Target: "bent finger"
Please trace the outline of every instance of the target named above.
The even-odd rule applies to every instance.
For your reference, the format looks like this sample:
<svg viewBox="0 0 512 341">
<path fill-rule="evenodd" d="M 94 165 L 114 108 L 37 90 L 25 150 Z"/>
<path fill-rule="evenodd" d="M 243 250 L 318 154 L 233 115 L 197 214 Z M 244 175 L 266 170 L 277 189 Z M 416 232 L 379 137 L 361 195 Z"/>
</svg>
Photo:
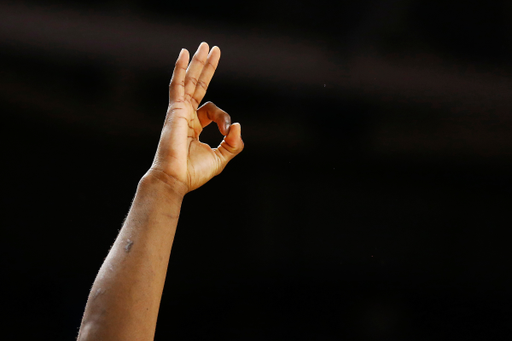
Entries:
<svg viewBox="0 0 512 341">
<path fill-rule="evenodd" d="M 197 115 L 200 123 L 203 128 L 210 124 L 212 121 L 216 123 L 221 134 L 227 136 L 230 129 L 231 123 L 231 118 L 229 114 L 211 102 L 207 102 L 197 110 Z"/>
</svg>

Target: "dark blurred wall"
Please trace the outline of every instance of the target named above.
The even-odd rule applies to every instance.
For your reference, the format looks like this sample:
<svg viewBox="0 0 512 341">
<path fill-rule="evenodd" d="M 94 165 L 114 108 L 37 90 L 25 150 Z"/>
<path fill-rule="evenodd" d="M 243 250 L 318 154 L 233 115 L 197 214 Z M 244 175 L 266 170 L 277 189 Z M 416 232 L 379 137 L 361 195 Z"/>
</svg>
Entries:
<svg viewBox="0 0 512 341">
<path fill-rule="evenodd" d="M 233 120 L 241 122 L 246 149 L 216 179 L 186 196 L 171 259 L 157 330 L 156 340 L 508 340 L 512 329 L 511 257 L 509 248 L 512 136 L 511 60 L 512 4 L 504 1 L 438 2 L 418 0 L 327 2 L 309 1 L 216 3 L 212 2 L 96 1 L 69 2 L 56 0 L 42 4 L 36 1 L 3 2 L 0 7 L 0 105 L 4 143 L 4 228 L 2 254 L 5 339 L 35 339 L 70 340 L 76 336 L 89 288 L 125 217 L 138 181 L 151 164 L 167 105 L 167 88 L 176 57 L 183 46 L 193 52 L 202 40 L 222 48 L 222 60 L 206 97 L 231 114 Z M 222 136 L 213 128 L 204 130 L 204 141 L 216 145 Z"/>
</svg>

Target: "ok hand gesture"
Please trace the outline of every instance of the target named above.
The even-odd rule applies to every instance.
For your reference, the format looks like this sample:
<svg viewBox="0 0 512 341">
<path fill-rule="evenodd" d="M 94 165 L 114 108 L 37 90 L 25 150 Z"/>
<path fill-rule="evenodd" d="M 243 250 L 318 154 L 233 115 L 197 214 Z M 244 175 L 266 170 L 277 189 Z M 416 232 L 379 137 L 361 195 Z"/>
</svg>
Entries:
<svg viewBox="0 0 512 341">
<path fill-rule="evenodd" d="M 214 46 L 210 51 L 208 45 L 202 42 L 189 64 L 189 52 L 184 49 L 179 54 L 172 77 L 169 89 L 169 104 L 156 155 L 150 171 L 160 177 L 173 186 L 178 182 L 183 194 L 199 187 L 221 172 L 229 161 L 235 156 L 242 151 L 244 145 L 241 136 L 241 127 L 239 123 L 232 123 L 229 115 L 212 103 L 208 102 L 198 108 L 217 67 L 220 57 L 220 49 Z M 214 121 L 224 138 L 217 148 L 211 148 L 208 144 L 198 141 L 203 128 Z"/>
</svg>

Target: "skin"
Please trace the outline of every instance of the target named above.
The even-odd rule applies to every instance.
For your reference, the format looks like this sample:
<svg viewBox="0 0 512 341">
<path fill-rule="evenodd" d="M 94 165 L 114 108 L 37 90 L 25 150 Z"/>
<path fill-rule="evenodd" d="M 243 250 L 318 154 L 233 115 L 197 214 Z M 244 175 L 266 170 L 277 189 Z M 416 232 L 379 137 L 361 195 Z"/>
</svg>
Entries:
<svg viewBox="0 0 512 341">
<path fill-rule="evenodd" d="M 79 341 L 94 340 L 154 340 L 157 318 L 170 255 L 182 202 L 185 194 L 201 186 L 223 170 L 227 163 L 243 149 L 240 124 L 231 122 L 230 116 L 211 102 L 199 107 L 220 60 L 220 48 L 214 47 L 210 50 L 208 44 L 202 42 L 190 62 L 189 52 L 184 49 L 179 54 L 169 88 L 169 104 L 156 154 L 152 166 L 139 182 L 135 196 L 127 217 L 93 284 L 86 306 L 78 337 Z M 225 138 L 216 149 L 199 141 L 202 129 L 213 121 Z"/>
</svg>

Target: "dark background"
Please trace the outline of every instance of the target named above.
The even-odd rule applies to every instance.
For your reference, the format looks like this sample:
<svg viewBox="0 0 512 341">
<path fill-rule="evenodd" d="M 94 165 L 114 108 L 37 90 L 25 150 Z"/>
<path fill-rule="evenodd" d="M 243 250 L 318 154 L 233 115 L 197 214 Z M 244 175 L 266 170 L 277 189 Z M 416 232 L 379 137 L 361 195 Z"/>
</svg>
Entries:
<svg viewBox="0 0 512 341">
<path fill-rule="evenodd" d="M 168 85 L 176 57 L 183 46 L 193 52 L 202 40 L 222 48 L 221 62 L 205 99 L 215 102 L 241 124 L 246 149 L 219 176 L 185 198 L 162 301 L 156 340 L 509 340 L 512 332 L 512 310 L 510 237 L 512 66 L 512 4 L 505 1 L 434 2 L 429 0 L 297 1 L 238 2 L 228 6 L 218 2 L 100 1 L 31 1 L 3 2 L 0 6 L 0 111 L 2 115 L 3 158 L 2 309 L 5 315 L 2 340 L 70 340 L 75 339 L 90 286 L 124 219 L 139 180 L 151 164 L 167 105 Z M 213 126 L 204 132 L 204 140 L 216 145 L 222 138 Z"/>
</svg>

